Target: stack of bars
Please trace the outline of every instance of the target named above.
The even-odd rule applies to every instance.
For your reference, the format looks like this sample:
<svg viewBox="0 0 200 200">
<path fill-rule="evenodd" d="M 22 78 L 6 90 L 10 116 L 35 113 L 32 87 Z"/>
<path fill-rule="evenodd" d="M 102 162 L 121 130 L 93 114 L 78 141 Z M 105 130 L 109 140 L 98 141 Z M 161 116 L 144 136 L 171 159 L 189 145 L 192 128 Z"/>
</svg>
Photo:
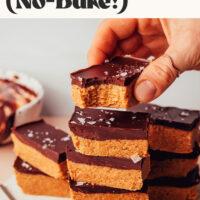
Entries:
<svg viewBox="0 0 200 200">
<path fill-rule="evenodd" d="M 44 121 L 39 119 L 39 121 L 20 126 L 13 129 L 12 138 L 14 145 L 14 151 L 17 157 L 14 164 L 14 168 L 17 182 L 19 186 L 20 186 L 24 193 L 34 195 L 45 195 L 50 196 L 69 197 L 69 186 L 67 176 L 66 151 L 66 146 L 69 136 L 64 132 L 55 128 Z"/>
<path fill-rule="evenodd" d="M 74 101 L 77 106 L 69 124 L 72 138 L 71 146 L 68 150 L 68 167 L 70 176 L 72 196 L 76 199 L 145 199 L 157 200 L 159 199 L 166 200 L 197 200 L 199 193 L 198 188 L 200 180 L 199 175 L 198 160 L 199 152 L 197 126 L 199 122 L 199 112 L 175 108 L 165 108 L 149 104 L 135 106 L 131 113 L 127 111 L 117 111 L 90 109 L 84 107 L 93 107 L 128 108 L 137 102 L 133 97 L 133 89 L 135 82 L 142 71 L 148 64 L 147 61 L 135 59 L 118 57 L 111 62 L 95 66 L 75 72 L 71 74 L 72 82 L 72 96 Z M 149 166 L 148 152 L 151 158 L 151 171 L 148 176 Z"/>
<path fill-rule="evenodd" d="M 147 182 L 149 195 L 151 200 L 156 200 L 160 199 L 165 200 L 195 200 L 199 199 L 199 184 L 200 180 L 198 162 L 199 152 L 199 132 L 198 128 L 199 122 L 199 112 L 190 110 L 181 109 L 173 107 L 162 107 L 150 104 L 143 104 L 136 106 L 133 110 L 135 112 L 150 113 L 149 139 L 151 162 L 151 171 Z"/>
<path fill-rule="evenodd" d="M 150 170 L 150 158 L 148 152 L 148 132 L 149 114 L 141 113 L 125 112 L 121 111 L 92 108 L 85 107 L 103 107 L 126 108 L 134 105 L 136 101 L 133 97 L 132 92 L 132 88 L 137 78 L 144 68 L 148 63 L 147 61 L 136 59 L 118 57 L 110 62 L 80 70 L 71 74 L 72 82 L 72 94 L 76 107 L 69 123 L 71 141 L 68 142 L 67 154 L 68 160 L 67 160 L 70 182 L 71 195 L 74 200 L 109 200 L 145 200 L 149 199 L 147 192 L 147 186 L 144 182 L 148 177 Z"/>
<path fill-rule="evenodd" d="M 70 185 L 71 189 L 71 193 L 74 200 L 84 200 L 89 199 L 93 200 L 97 199 L 122 200 L 139 200 L 137 199 L 148 200 L 147 188 L 143 181 L 148 177 L 150 169 L 150 159 L 148 153 L 148 142 L 147 138 L 148 118 L 148 114 L 138 113 L 87 108 L 83 109 L 76 107 L 73 115 L 69 123 L 71 139 L 73 140 L 68 142 L 68 149 L 67 153 L 68 157 L 68 168 L 71 181 Z"/>
<path fill-rule="evenodd" d="M 198 163 L 199 151 L 199 132 L 197 128 L 199 124 L 199 112 L 171 107 L 162 107 L 150 104 L 139 104 L 129 111 L 121 111 L 116 109 L 100 108 L 95 107 L 126 108 L 134 105 L 136 101 L 131 93 L 137 78 L 148 63 L 144 60 L 119 57 L 110 62 L 80 70 L 71 74 L 72 82 L 72 95 L 76 106 L 69 122 L 69 135 L 41 120 L 13 128 L 12 139 L 14 143 L 14 151 L 17 156 L 14 166 L 17 182 L 24 192 L 28 194 L 66 197 L 71 196 L 72 200 L 177 200 L 198 200 L 199 193 L 198 189 L 200 181 Z"/>
</svg>

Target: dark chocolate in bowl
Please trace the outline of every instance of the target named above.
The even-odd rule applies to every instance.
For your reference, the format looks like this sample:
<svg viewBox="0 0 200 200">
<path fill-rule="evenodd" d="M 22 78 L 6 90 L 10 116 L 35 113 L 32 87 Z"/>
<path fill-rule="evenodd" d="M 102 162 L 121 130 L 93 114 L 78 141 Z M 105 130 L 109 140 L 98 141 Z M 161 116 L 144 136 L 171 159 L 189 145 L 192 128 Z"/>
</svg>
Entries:
<svg viewBox="0 0 200 200">
<path fill-rule="evenodd" d="M 12 126 L 13 128 L 15 118 L 15 114 L 17 110 L 37 98 L 37 94 L 32 90 L 23 85 L 7 79 L 0 79 L 0 144 L 4 142 L 10 135 L 11 131 Z"/>
</svg>

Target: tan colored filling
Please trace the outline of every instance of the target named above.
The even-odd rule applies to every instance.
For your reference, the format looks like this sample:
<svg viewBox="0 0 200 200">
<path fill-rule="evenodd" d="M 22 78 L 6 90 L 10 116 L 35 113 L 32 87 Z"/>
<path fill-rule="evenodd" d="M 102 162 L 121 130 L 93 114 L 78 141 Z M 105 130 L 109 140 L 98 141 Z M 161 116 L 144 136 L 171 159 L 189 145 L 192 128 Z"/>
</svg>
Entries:
<svg viewBox="0 0 200 200">
<path fill-rule="evenodd" d="M 157 186 L 152 186 L 148 188 L 149 199 L 152 200 L 198 200 L 199 195 L 198 186 L 195 186 L 187 188 L 168 187 Z"/>
<path fill-rule="evenodd" d="M 110 84 L 101 84 L 99 85 L 94 85 L 89 87 L 83 88 L 80 87 L 76 85 L 72 85 L 72 97 L 75 104 L 81 108 L 90 107 L 105 107 L 124 108 L 131 107 L 134 103 L 132 91 L 132 86 L 124 87 L 126 86 L 121 86 Z"/>
<path fill-rule="evenodd" d="M 156 150 L 171 152 L 178 153 L 191 153 L 193 150 L 194 143 L 195 139 L 197 136 L 196 131 L 186 131 L 169 127 L 158 125 L 150 125 L 149 128 L 149 144 L 151 149 Z"/>
<path fill-rule="evenodd" d="M 172 160 L 159 161 L 151 160 L 151 171 L 149 177 L 149 179 L 152 179 L 165 176 L 170 177 L 183 177 L 187 176 L 188 172 L 189 172 L 194 169 L 197 165 L 197 163 L 198 159 L 170 159 Z"/>
<path fill-rule="evenodd" d="M 110 194 L 112 193 L 106 194 L 107 193 L 103 194 L 99 193 L 100 194 L 89 194 L 78 192 L 74 192 L 76 191 L 71 190 L 71 196 L 73 199 L 74 200 L 149 200 L 148 195 L 144 193 L 135 192 L 135 193 L 118 194 Z"/>
<path fill-rule="evenodd" d="M 15 154 L 21 158 L 23 160 L 29 163 L 33 166 L 35 167 L 46 174 L 55 178 L 66 178 L 67 174 L 66 162 L 58 163 L 57 163 L 46 157 L 35 149 L 23 143 L 13 134 L 12 133 L 12 138 L 14 145 L 14 150 Z"/>
<path fill-rule="evenodd" d="M 71 133 L 72 138 L 74 145 L 79 152 L 86 155 L 99 156 L 119 157 L 128 158 L 138 155 L 141 157 L 146 157 L 148 154 L 148 141 L 146 140 L 108 140 L 102 141 L 86 139 L 75 135 L 74 133 Z"/>
<path fill-rule="evenodd" d="M 59 179 L 55 179 L 51 177 L 43 175 L 35 175 L 27 174 L 16 171 L 15 170 L 16 178 L 17 182 L 19 186 L 20 186 L 24 193 L 34 195 L 44 195 L 53 196 L 68 197 L 70 194 L 69 189 L 69 185 L 67 181 L 68 180 Z"/>
<path fill-rule="evenodd" d="M 68 168 L 70 176 L 72 180 L 90 183 L 90 184 L 94 184 L 104 186 L 122 189 L 131 190 L 136 191 L 134 190 L 139 190 L 142 188 L 143 184 L 143 176 L 141 171 L 139 170 L 128 170 L 118 169 L 107 167 L 98 166 L 75 163 L 71 161 L 67 160 L 68 166 Z"/>
</svg>

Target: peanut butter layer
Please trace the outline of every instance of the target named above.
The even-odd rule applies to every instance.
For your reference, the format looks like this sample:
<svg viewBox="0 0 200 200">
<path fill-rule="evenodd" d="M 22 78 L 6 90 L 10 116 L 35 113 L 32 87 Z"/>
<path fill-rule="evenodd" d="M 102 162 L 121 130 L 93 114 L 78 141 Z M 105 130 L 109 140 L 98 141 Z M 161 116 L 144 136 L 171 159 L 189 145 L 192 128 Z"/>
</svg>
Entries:
<svg viewBox="0 0 200 200">
<path fill-rule="evenodd" d="M 96 85 L 85 88 L 80 87 L 76 85 L 72 85 L 72 98 L 75 105 L 81 107 L 79 108 L 92 107 L 102 107 L 121 108 L 127 108 L 132 106 L 137 103 L 135 99 L 133 99 L 132 91 L 132 87 L 130 86 L 124 87 L 126 86 L 121 86 L 109 84 L 102 84 L 100 85 Z"/>
<path fill-rule="evenodd" d="M 89 155 L 100 156 L 126 157 L 130 158 L 132 156 L 138 155 L 141 157 L 147 156 L 148 152 L 148 147 L 147 132 L 148 126 L 149 116 L 148 114 L 136 113 L 121 111 L 108 110 L 98 109 L 88 109 L 90 108 L 83 109 L 76 107 L 74 112 L 69 122 L 69 126 L 71 131 L 71 135 L 76 148 L 83 154 Z"/>
<path fill-rule="evenodd" d="M 24 193 L 32 195 L 40 195 L 51 196 L 66 197 L 70 196 L 69 188 L 69 184 L 67 180 L 59 179 L 55 179 L 45 174 L 39 170 L 35 168 L 26 162 L 23 161 L 19 158 L 17 158 L 14 165 L 16 178 L 18 184 L 23 191 Z"/>
<path fill-rule="evenodd" d="M 111 188 L 103 186 L 92 185 L 80 182 L 77 182 L 71 181 L 70 184 L 71 195 L 74 200 L 89 200 L 87 199 L 94 200 L 108 200 L 106 199 L 113 200 L 147 200 L 149 199 L 147 193 L 146 189 L 144 190 L 132 192 L 130 191 L 119 189 Z"/>
<path fill-rule="evenodd" d="M 183 154 L 191 153 L 193 151 L 195 144 L 197 140 L 197 132 L 195 128 L 195 130 L 187 131 L 169 127 L 164 126 L 160 125 L 150 125 L 149 128 L 149 144 L 151 149 L 156 150 L 171 152 Z"/>
<path fill-rule="evenodd" d="M 165 187 L 159 186 L 150 186 L 148 190 L 149 198 L 151 200 L 178 200 L 198 200 L 199 198 L 199 186 L 193 186 L 185 188 L 172 187 L 166 186 Z"/>
<path fill-rule="evenodd" d="M 135 156 L 139 156 L 144 157 L 148 156 L 148 141 L 146 140 L 103 140 L 103 141 L 87 139 L 77 136 L 71 132 L 70 136 L 71 135 L 74 145 L 76 149 L 83 154 L 87 155 L 96 156 L 119 157 L 117 158 L 130 158 Z"/>
<path fill-rule="evenodd" d="M 150 179 L 154 179 L 160 177 L 183 177 L 187 176 L 187 174 L 195 168 L 198 162 L 199 151 L 199 147 L 197 145 L 196 147 L 192 153 L 186 154 L 181 154 L 165 152 L 157 151 L 150 150 L 151 162 L 151 171 L 148 178 Z"/>
<path fill-rule="evenodd" d="M 67 162 L 68 166 L 69 174 L 72 180 L 85 182 L 98 185 L 116 188 L 120 188 L 128 190 L 140 190 L 143 185 L 143 180 L 147 177 L 150 170 L 149 162 L 149 158 L 144 158 L 136 157 L 132 159 L 119 158 L 109 157 L 101 157 L 89 156 L 81 154 L 73 149 L 71 141 L 69 141 L 67 147 L 68 160 Z"/>
<path fill-rule="evenodd" d="M 40 170 L 47 174 L 56 178 L 66 177 L 66 147 L 67 141 L 69 137 L 66 133 L 60 130 L 56 129 L 50 125 L 46 123 L 42 120 L 35 122 L 31 123 L 18 127 L 13 130 L 12 138 L 14 143 L 14 150 L 17 156 L 18 156 Z"/>
<path fill-rule="evenodd" d="M 77 106 L 82 107 L 87 107 L 100 106 L 109 107 L 124 108 L 132 106 L 136 100 L 133 97 L 131 89 L 134 83 L 144 68 L 149 63 L 145 60 L 121 57 L 117 57 L 111 61 L 103 64 L 94 66 L 84 69 L 78 71 L 71 74 L 72 82 L 72 96 L 74 101 Z"/>
</svg>

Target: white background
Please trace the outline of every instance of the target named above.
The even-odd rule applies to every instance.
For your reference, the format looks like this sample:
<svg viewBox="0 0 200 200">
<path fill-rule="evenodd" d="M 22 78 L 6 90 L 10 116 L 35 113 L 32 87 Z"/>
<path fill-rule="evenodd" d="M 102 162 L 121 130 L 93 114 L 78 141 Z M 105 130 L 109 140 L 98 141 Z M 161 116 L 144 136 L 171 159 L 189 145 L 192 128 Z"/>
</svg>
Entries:
<svg viewBox="0 0 200 200">
<path fill-rule="evenodd" d="M 99 19 L 18 19 L 0 19 L 0 68 L 11 69 L 25 72 L 40 80 L 44 87 L 46 93 L 44 110 L 45 114 L 64 115 L 68 112 L 71 112 L 73 107 L 70 96 L 70 82 L 69 73 L 87 65 L 86 55 L 96 29 L 100 21 Z M 200 72 L 188 72 L 180 77 L 167 92 L 156 101 L 165 105 L 172 105 L 190 108 L 200 109 Z"/>
</svg>

